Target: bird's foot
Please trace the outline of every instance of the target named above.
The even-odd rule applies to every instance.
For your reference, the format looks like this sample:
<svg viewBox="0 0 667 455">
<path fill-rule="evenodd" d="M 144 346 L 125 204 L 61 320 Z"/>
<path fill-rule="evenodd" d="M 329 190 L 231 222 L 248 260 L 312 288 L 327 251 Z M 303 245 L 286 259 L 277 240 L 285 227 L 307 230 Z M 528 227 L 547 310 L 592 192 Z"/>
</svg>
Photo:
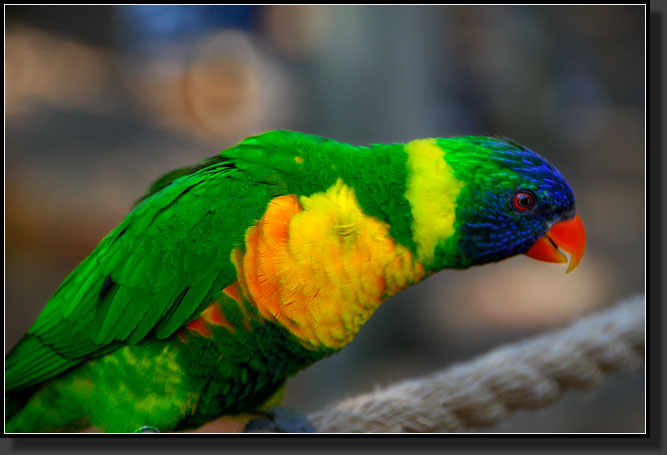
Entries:
<svg viewBox="0 0 667 455">
<path fill-rule="evenodd" d="M 133 432 L 136 433 L 160 433 L 159 429 L 156 427 L 148 426 L 144 426 Z"/>
<path fill-rule="evenodd" d="M 245 427 L 245 432 L 269 432 L 292 433 L 314 433 L 318 431 L 315 428 L 307 419 L 305 415 L 291 408 L 284 406 L 275 406 L 264 412 L 260 413 L 261 417 L 256 418 L 248 422 Z"/>
</svg>

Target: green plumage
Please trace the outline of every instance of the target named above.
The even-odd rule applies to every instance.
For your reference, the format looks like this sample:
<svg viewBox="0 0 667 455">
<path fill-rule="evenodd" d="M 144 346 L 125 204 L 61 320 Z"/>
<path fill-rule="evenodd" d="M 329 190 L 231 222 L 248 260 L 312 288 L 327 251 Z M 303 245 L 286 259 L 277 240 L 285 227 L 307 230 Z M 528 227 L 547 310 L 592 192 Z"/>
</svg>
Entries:
<svg viewBox="0 0 667 455">
<path fill-rule="evenodd" d="M 238 302 L 221 292 L 238 278 L 230 253 L 244 242 L 246 230 L 262 217 L 270 200 L 282 195 L 308 196 L 328 189 L 340 178 L 354 189 L 363 213 L 386 222 L 396 243 L 416 252 L 410 204 L 406 197 L 406 155 L 402 144 L 355 147 L 320 137 L 285 131 L 275 131 L 251 138 L 191 168 L 174 171 L 157 180 L 130 213 L 62 283 L 30 329 L 6 359 L 7 432 L 75 431 L 92 424 L 105 431 L 131 432 L 144 425 L 157 426 L 162 432 L 196 427 L 220 415 L 254 411 L 282 386 L 286 378 L 313 362 L 334 352 L 330 349 L 308 350 L 280 323 L 262 320 L 252 305 Z M 177 332 L 196 318 L 215 300 L 220 303 L 225 318 L 235 330 L 213 327 L 213 337 L 189 334 L 184 344 Z M 438 269 L 464 257 L 456 243 L 439 246 L 446 259 L 439 262 Z M 462 242 L 464 219 L 457 216 L 457 242 Z M 490 142 L 476 146 L 485 153 L 494 153 Z M 474 250 L 459 266 L 475 264 Z M 470 145 L 461 141 L 452 144 L 464 149 Z M 463 174 L 465 166 L 454 166 Z"/>
</svg>

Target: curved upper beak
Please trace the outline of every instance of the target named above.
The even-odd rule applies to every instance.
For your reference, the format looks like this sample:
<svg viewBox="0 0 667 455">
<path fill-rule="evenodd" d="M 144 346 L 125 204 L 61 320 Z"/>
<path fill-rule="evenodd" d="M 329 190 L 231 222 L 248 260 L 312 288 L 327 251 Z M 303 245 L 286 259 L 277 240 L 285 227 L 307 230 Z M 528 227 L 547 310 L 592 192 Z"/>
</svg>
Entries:
<svg viewBox="0 0 667 455">
<path fill-rule="evenodd" d="M 561 263 L 567 262 L 567 258 L 559 249 L 559 248 L 570 254 L 571 258 L 567 272 L 572 271 L 578 264 L 581 260 L 584 254 L 586 243 L 586 236 L 583 223 L 579 215 L 575 215 L 572 219 L 561 221 L 553 225 L 544 237 L 538 239 L 525 254 L 530 257 L 539 260 L 548 262 Z"/>
</svg>

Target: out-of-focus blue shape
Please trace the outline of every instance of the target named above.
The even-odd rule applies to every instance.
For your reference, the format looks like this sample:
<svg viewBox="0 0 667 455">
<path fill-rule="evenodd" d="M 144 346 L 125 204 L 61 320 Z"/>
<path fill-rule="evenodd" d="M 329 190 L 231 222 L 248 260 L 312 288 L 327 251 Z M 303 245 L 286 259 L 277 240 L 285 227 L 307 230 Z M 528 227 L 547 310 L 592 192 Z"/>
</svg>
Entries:
<svg viewBox="0 0 667 455">
<path fill-rule="evenodd" d="M 230 28 L 247 31 L 252 31 L 257 25 L 257 10 L 262 7 L 256 5 L 236 6 L 228 5 L 224 6 L 168 5 L 129 5 L 117 7 L 115 33 L 117 42 L 123 50 L 144 55 L 159 52 L 161 46 L 185 44 L 215 30 Z"/>
</svg>

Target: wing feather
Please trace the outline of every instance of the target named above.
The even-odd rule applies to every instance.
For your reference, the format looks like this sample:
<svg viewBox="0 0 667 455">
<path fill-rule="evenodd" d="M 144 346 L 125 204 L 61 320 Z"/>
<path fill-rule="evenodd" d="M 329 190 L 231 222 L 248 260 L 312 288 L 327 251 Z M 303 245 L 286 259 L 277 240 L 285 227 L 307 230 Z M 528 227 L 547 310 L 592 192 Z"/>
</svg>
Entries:
<svg viewBox="0 0 667 455">
<path fill-rule="evenodd" d="M 212 301 L 215 293 L 235 279 L 235 271 L 230 261 L 230 250 L 241 242 L 246 228 L 261 216 L 263 200 L 268 202 L 270 195 L 267 189 L 251 181 L 232 165 L 215 163 L 212 169 L 204 168 L 173 180 L 138 203 L 134 209 L 68 277 L 53 295 L 33 326 L 9 355 L 6 362 L 6 378 L 7 390 L 27 387 L 45 380 L 89 358 L 114 350 L 126 343 L 138 343 L 151 333 L 160 338 L 166 338 L 195 317 Z M 242 218 L 234 215 L 243 212 Z"/>
<path fill-rule="evenodd" d="M 302 178 L 288 178 L 302 173 L 295 160 L 303 148 L 325 146 L 331 149 L 343 146 L 324 138 L 277 130 L 251 138 L 193 167 L 170 172 L 156 181 L 128 215 L 66 279 L 56 291 L 34 324 L 6 359 L 6 390 L 25 388 L 50 378 L 90 358 L 110 352 L 128 343 L 138 343 L 148 336 L 166 338 L 199 314 L 222 289 L 234 281 L 236 273 L 230 259 L 231 250 L 243 242 L 246 229 L 261 217 L 269 201 L 280 194 L 299 193 Z"/>
</svg>

